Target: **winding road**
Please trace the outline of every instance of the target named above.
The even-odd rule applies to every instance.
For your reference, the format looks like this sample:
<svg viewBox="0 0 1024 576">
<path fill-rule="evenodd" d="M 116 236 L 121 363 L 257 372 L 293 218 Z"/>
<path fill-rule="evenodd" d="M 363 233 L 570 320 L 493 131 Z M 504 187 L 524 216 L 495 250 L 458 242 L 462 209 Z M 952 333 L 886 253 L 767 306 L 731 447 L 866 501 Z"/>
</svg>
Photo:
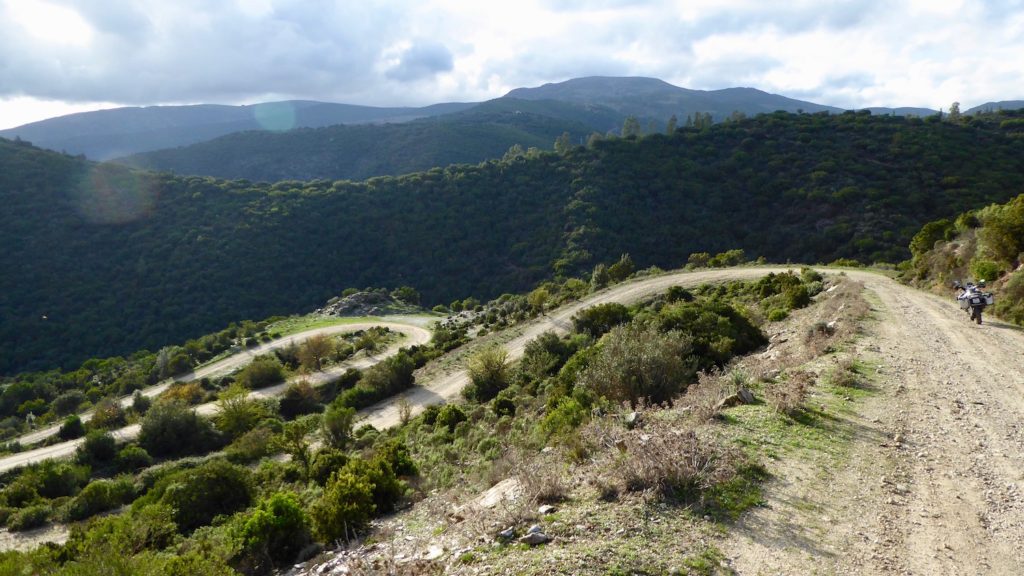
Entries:
<svg viewBox="0 0 1024 576">
<path fill-rule="evenodd" d="M 350 368 L 366 368 L 396 353 L 400 347 L 426 344 L 430 340 L 431 332 L 414 319 L 395 318 L 387 320 L 340 324 L 316 328 L 273 340 L 204 366 L 192 372 L 178 376 L 142 390 L 143 395 L 154 397 L 166 390 L 172 383 L 226 375 L 251 362 L 253 358 L 276 349 L 303 342 L 312 336 L 341 334 L 378 327 L 385 327 L 403 335 L 402 341 L 377 354 L 356 357 L 331 367 L 325 371 L 297 376 L 286 382 L 251 392 L 253 397 L 272 397 L 282 394 L 291 382 L 304 379 L 316 386 L 323 384 Z M 0 459 L 0 472 L 44 460 L 70 456 L 84 440 L 82 438 L 26 451 Z M 54 425 L 15 439 L 25 445 L 37 443 L 56 434 L 60 426 Z M 135 424 L 113 431 L 113 436 L 121 442 L 135 438 L 139 432 L 139 426 Z M 196 406 L 197 413 L 208 415 L 215 414 L 218 408 L 216 401 Z M 131 395 L 118 399 L 122 406 L 128 406 L 132 401 Z M 91 411 L 81 415 L 84 422 L 91 418 Z"/>
</svg>

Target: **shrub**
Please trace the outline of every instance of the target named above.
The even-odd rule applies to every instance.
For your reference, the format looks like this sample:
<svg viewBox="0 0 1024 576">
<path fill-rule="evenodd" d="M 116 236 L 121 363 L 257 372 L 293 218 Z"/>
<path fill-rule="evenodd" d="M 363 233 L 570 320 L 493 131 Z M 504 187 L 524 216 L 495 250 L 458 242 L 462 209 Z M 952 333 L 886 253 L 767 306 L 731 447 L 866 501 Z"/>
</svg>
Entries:
<svg viewBox="0 0 1024 576">
<path fill-rule="evenodd" d="M 368 479 L 343 469 L 332 476 L 322 496 L 311 506 L 310 515 L 317 536 L 325 542 L 332 542 L 339 539 L 354 536 L 367 525 L 375 510 L 372 492 L 373 488 Z"/>
<path fill-rule="evenodd" d="M 270 355 L 264 355 L 256 358 L 247 366 L 238 373 L 236 380 L 241 385 L 251 389 L 258 389 L 277 384 L 283 381 L 285 376 L 284 372 L 284 368 L 276 356 Z"/>
<path fill-rule="evenodd" d="M 128 477 L 123 477 L 115 480 L 97 480 L 90 483 L 69 503 L 66 513 L 67 519 L 71 521 L 78 521 L 118 507 L 131 501 L 135 495 L 132 479 Z"/>
<path fill-rule="evenodd" d="M 208 524 L 218 515 L 229 514 L 245 508 L 251 504 L 253 491 L 249 473 L 246 469 L 229 463 L 223 460 L 212 460 L 193 469 L 180 471 L 162 479 L 147 495 L 147 502 L 155 501 L 168 506 L 174 511 L 174 519 L 181 532 L 190 532 L 200 526 Z"/>
<path fill-rule="evenodd" d="M 987 260 L 974 260 L 971 265 L 971 272 L 976 280 L 983 280 L 987 282 L 994 281 L 999 277 L 1003 270 L 1001 266 L 995 262 Z"/>
<path fill-rule="evenodd" d="M 279 400 L 279 413 L 285 420 L 291 420 L 299 416 L 318 412 L 324 409 L 319 403 L 320 399 L 316 389 L 307 380 L 300 380 L 289 385 Z"/>
<path fill-rule="evenodd" d="M 86 435 L 85 440 L 79 447 L 77 451 L 77 457 L 81 463 L 98 464 L 107 463 L 113 460 L 117 454 L 117 450 L 116 441 L 110 433 L 95 430 L 90 432 Z"/>
<path fill-rule="evenodd" d="M 134 472 L 148 467 L 152 465 L 153 459 L 145 449 L 136 445 L 125 446 L 118 454 L 116 461 L 118 469 L 124 472 Z"/>
<path fill-rule="evenodd" d="M 349 462 L 349 457 L 343 452 L 339 450 L 328 448 L 319 450 L 311 461 L 309 469 L 309 478 L 321 486 L 326 486 L 332 474 L 344 467 Z"/>
<path fill-rule="evenodd" d="M 557 402 L 553 409 L 549 410 L 540 423 L 541 430 L 549 437 L 570 432 L 574 430 L 584 423 L 590 412 L 571 396 L 562 396 Z"/>
<path fill-rule="evenodd" d="M 55 398 L 52 403 L 52 409 L 55 414 L 59 416 L 64 416 L 74 413 L 86 399 L 85 394 L 79 390 L 71 390 L 60 395 Z"/>
<path fill-rule="evenodd" d="M 495 415 L 500 416 L 514 416 L 516 412 L 516 406 L 513 395 L 509 389 L 507 389 L 500 392 L 496 398 L 492 401 L 492 409 Z"/>
<path fill-rule="evenodd" d="M 112 399 L 102 399 L 94 408 L 92 417 L 89 423 L 90 429 L 109 429 L 123 426 L 126 422 L 123 409 L 117 401 Z"/>
<path fill-rule="evenodd" d="M 40 496 L 47 498 L 56 498 L 75 495 L 83 485 L 88 482 L 90 471 L 89 466 L 77 465 L 67 462 L 48 461 L 39 465 L 39 467 L 31 471 L 26 478 L 34 482 Z"/>
<path fill-rule="evenodd" d="M 70 440 L 81 437 L 85 434 L 85 427 L 78 415 L 72 415 L 65 419 L 58 431 L 58 437 L 62 440 Z"/>
<path fill-rule="evenodd" d="M 0 493 L 0 500 L 8 506 L 16 508 L 22 508 L 36 501 L 40 498 L 35 480 L 30 473 L 23 473 L 16 480 L 3 489 Z"/>
<path fill-rule="evenodd" d="M 152 399 L 138 391 L 133 394 L 132 409 L 137 415 L 144 415 L 152 405 Z"/>
<path fill-rule="evenodd" d="M 661 333 L 652 326 L 639 326 L 632 324 L 614 328 L 602 341 L 598 354 L 580 374 L 578 385 L 614 402 L 628 402 L 633 405 L 643 398 L 656 403 L 672 400 L 696 374 L 696 367 L 690 357 L 693 351 L 691 336 L 678 332 Z"/>
<path fill-rule="evenodd" d="M 352 437 L 352 433 L 356 415 L 355 408 L 343 406 L 333 402 L 324 413 L 321 424 L 321 430 L 325 441 L 330 447 L 342 450 L 346 448 Z"/>
<path fill-rule="evenodd" d="M 511 373 L 507 350 L 498 346 L 494 346 L 481 351 L 469 359 L 467 368 L 471 382 L 463 391 L 463 395 L 469 399 L 484 402 L 491 400 L 502 390 L 509 385 Z"/>
<path fill-rule="evenodd" d="M 791 416 L 797 413 L 802 407 L 808 395 L 813 379 L 809 373 L 801 371 L 790 373 L 782 382 L 769 382 L 764 385 L 763 392 L 766 403 L 777 412 Z"/>
<path fill-rule="evenodd" d="M 377 449 L 375 457 L 389 464 L 396 475 L 401 476 L 413 476 L 419 473 L 416 465 L 412 458 L 408 448 L 404 443 L 396 439 L 390 439 Z"/>
<path fill-rule="evenodd" d="M 156 403 L 146 414 L 140 423 L 139 444 L 151 454 L 159 457 L 198 453 L 202 453 L 220 445 L 220 436 L 209 421 L 184 404 L 176 401 Z"/>
<path fill-rule="evenodd" d="M 447 404 L 440 408 L 436 418 L 435 426 L 441 426 L 447 428 L 450 433 L 454 432 L 456 425 L 467 420 L 467 416 L 463 410 L 458 406 L 453 404 Z"/>
<path fill-rule="evenodd" d="M 44 525 L 48 522 L 51 508 L 49 504 L 41 504 L 22 509 L 12 514 L 7 523 L 8 529 L 13 532 L 25 531 L 40 527 Z"/>
<path fill-rule="evenodd" d="M 276 492 L 268 498 L 261 501 L 245 520 L 241 528 L 241 535 L 246 546 L 270 557 L 276 564 L 291 563 L 302 549 L 310 542 L 310 533 L 305 514 L 296 495 L 289 492 Z"/>
<path fill-rule="evenodd" d="M 784 320 L 789 316 L 789 312 L 784 308 L 774 308 L 768 312 L 767 320 L 771 322 L 778 322 Z"/>
<path fill-rule="evenodd" d="M 273 441 L 275 433 L 269 426 L 259 425 L 236 439 L 224 449 L 229 460 L 236 463 L 248 463 L 256 461 L 272 454 L 274 446 Z"/>
<path fill-rule="evenodd" d="M 573 317 L 574 330 L 579 333 L 587 334 L 592 337 L 597 338 L 606 333 L 616 326 L 628 322 L 630 318 L 629 310 L 621 304 L 615 303 L 604 303 L 582 310 Z"/>
<path fill-rule="evenodd" d="M 236 383 L 223 392 L 217 404 L 219 409 L 214 419 L 217 429 L 229 439 L 234 439 L 254 428 L 260 420 L 270 416 L 270 412 L 262 401 L 250 396 L 248 389 Z"/>
</svg>

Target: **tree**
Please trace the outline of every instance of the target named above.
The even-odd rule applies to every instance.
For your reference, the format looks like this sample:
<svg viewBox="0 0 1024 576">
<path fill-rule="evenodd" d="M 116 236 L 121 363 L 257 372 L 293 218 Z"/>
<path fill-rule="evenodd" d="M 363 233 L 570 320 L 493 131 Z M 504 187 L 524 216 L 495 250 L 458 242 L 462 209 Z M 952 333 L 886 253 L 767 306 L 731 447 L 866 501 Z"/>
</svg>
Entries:
<svg viewBox="0 0 1024 576">
<path fill-rule="evenodd" d="M 570 134 L 565 130 L 554 142 L 554 149 L 556 153 L 564 155 L 572 150 L 572 146 Z"/>
<path fill-rule="evenodd" d="M 607 267 L 604 263 L 599 263 L 594 268 L 591 277 L 591 288 L 596 291 L 605 287 L 609 284 L 610 278 Z"/>
<path fill-rule="evenodd" d="M 629 115 L 624 121 L 623 126 L 621 131 L 621 135 L 623 138 L 636 137 L 642 136 L 643 132 L 640 122 L 635 116 Z"/>
<path fill-rule="evenodd" d="M 545 287 L 539 287 L 530 292 L 530 293 L 527 297 L 527 301 L 531 308 L 539 313 L 543 313 L 546 305 L 550 298 L 550 293 Z"/>
<path fill-rule="evenodd" d="M 397 288 L 391 292 L 391 296 L 395 299 L 399 301 L 410 305 L 417 306 L 421 303 L 421 296 L 419 292 L 410 286 L 403 286 L 398 288 Z"/>
<path fill-rule="evenodd" d="M 666 130 L 666 134 L 670 135 L 674 134 L 677 129 L 678 125 L 678 121 L 677 117 L 674 113 L 670 118 L 667 125 Z"/>
<path fill-rule="evenodd" d="M 315 416 L 307 416 L 285 424 L 281 432 L 275 440 L 276 447 L 291 455 L 294 461 L 301 465 L 304 471 L 308 472 L 311 457 L 309 443 L 307 437 L 316 427 L 318 420 Z"/>
<path fill-rule="evenodd" d="M 321 371 L 323 362 L 333 354 L 335 347 L 334 341 L 329 336 L 322 334 L 316 334 L 306 339 L 299 349 L 298 356 L 301 366 L 308 371 Z"/>
<path fill-rule="evenodd" d="M 626 279 L 635 272 L 635 265 L 628 254 L 623 254 L 617 262 L 608 268 L 609 279 L 613 282 L 620 282 Z"/>
<path fill-rule="evenodd" d="M 955 123 L 961 121 L 962 117 L 960 109 L 960 102 L 953 102 L 950 106 L 948 114 L 948 120 Z"/>
</svg>

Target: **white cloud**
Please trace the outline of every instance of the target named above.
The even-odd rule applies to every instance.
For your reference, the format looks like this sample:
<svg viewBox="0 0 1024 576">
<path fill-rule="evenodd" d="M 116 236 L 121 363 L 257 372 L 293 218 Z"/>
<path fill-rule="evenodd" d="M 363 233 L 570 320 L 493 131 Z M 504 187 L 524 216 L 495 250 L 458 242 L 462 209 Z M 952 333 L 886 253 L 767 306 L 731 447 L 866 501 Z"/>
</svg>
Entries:
<svg viewBox="0 0 1024 576">
<path fill-rule="evenodd" d="M 869 0 L 766 2 L 759 0 L 533 0 L 478 2 L 459 0 L 389 0 L 369 3 L 355 0 L 0 0 L 0 127 L 35 120 L 19 110 L 28 102 L 59 101 L 69 105 L 108 101 L 132 105 L 199 102 L 248 103 L 271 99 L 304 98 L 377 105 L 419 105 L 450 100 L 475 101 L 499 96 L 511 89 L 589 75 L 651 75 L 688 88 L 713 89 L 744 85 L 836 106 L 905 105 L 939 107 L 959 99 L 965 108 L 991 100 L 1020 98 L 1024 71 L 1024 1 L 968 2 L 957 0 L 909 0 L 898 3 Z"/>
</svg>

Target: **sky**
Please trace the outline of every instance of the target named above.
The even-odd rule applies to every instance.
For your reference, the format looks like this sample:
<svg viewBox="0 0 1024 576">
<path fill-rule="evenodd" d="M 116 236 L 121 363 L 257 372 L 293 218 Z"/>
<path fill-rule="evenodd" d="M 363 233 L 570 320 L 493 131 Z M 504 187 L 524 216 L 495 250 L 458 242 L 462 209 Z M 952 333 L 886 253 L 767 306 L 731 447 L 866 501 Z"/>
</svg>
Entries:
<svg viewBox="0 0 1024 576">
<path fill-rule="evenodd" d="M 0 0 L 0 129 L 69 113 L 110 107 L 208 103 L 238 104 L 301 99 L 383 106 L 415 106 L 454 101 L 481 101 L 501 96 L 512 89 L 594 75 L 656 77 L 680 87 L 709 90 L 743 86 L 848 109 L 872 106 L 945 108 L 957 100 L 963 110 L 990 101 L 1024 99 L 1024 0 L 989 1 L 913 0 L 513 0 Z"/>
</svg>

